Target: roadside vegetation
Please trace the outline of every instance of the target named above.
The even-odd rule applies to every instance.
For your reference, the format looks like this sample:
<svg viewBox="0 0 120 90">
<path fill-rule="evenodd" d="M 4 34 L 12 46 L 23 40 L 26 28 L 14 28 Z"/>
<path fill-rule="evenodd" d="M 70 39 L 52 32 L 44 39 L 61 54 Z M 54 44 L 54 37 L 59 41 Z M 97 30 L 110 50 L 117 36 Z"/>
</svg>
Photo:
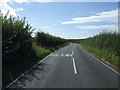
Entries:
<svg viewBox="0 0 120 90">
<path fill-rule="evenodd" d="M 120 71 L 119 67 L 120 68 L 118 60 L 120 57 L 120 41 L 119 43 L 120 37 L 120 33 L 116 32 L 109 32 L 105 31 L 101 33 L 100 34 L 93 37 L 88 38 L 86 39 L 80 40 L 80 44 L 89 52 L 93 54 L 93 55 L 97 57 L 104 62 L 112 67 L 118 71 Z"/>
<path fill-rule="evenodd" d="M 30 68 L 35 64 L 41 60 L 43 58 L 52 52 L 62 47 L 68 45 L 70 42 L 75 43 L 80 43 L 86 50 L 107 63 L 107 64 L 111 65 L 115 69 L 119 67 L 118 64 L 118 59 L 120 56 L 120 45 L 118 41 L 120 38 L 120 34 L 116 33 L 118 32 L 111 33 L 113 32 L 106 32 L 100 33 L 100 34 L 93 37 L 81 40 L 79 39 L 76 40 L 72 39 L 67 40 L 59 37 L 53 36 L 47 33 L 41 32 L 37 32 L 35 36 L 36 37 L 32 37 L 32 34 L 35 29 L 27 22 L 25 18 L 21 19 L 18 17 L 9 16 L 9 14 L 8 12 L 5 16 L 1 15 L 0 18 L 2 21 L 2 83 L 3 87 L 5 86 L 16 78 Z"/>
<path fill-rule="evenodd" d="M 18 17 L 9 16 L 9 14 L 8 12 L 5 16 L 3 15 L 0 16 L 0 18 L 2 21 L 2 72 L 2 81 L 3 87 L 7 85 L 8 83 L 12 81 L 21 74 L 30 68 L 39 61 L 47 55 L 65 45 L 66 45 L 66 41 L 64 39 L 50 35 L 46 33 L 42 32 L 36 32 L 38 33 L 34 36 L 36 37 L 32 37 L 32 34 L 35 29 L 27 22 L 25 18 L 21 19 Z"/>
</svg>

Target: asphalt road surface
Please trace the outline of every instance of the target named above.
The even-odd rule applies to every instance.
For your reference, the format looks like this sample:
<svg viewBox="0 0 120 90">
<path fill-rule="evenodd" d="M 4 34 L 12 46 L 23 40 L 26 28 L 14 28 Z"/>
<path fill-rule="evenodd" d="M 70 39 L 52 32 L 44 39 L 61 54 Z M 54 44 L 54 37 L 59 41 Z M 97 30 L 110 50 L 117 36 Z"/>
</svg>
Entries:
<svg viewBox="0 0 120 90">
<path fill-rule="evenodd" d="M 83 47 L 78 44 L 71 44 L 67 46 L 58 50 L 51 54 L 46 57 L 32 68 L 25 73 L 23 74 L 19 77 L 13 82 L 8 85 L 7 88 L 118 88 L 118 73 L 114 70 L 105 64 L 103 63 L 98 59 L 90 54 L 85 50 L 84 51 Z"/>
</svg>

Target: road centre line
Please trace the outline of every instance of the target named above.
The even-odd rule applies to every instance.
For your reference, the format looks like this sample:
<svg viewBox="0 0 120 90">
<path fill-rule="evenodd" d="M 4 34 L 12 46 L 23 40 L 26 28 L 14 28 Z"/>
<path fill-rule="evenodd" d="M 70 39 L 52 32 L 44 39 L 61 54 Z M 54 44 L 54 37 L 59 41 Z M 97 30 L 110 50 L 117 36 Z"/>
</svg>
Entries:
<svg viewBox="0 0 120 90">
<path fill-rule="evenodd" d="M 77 74 L 77 71 L 75 63 L 74 57 L 72 57 L 73 63 L 74 73 Z"/>
<path fill-rule="evenodd" d="M 73 63 L 74 73 L 77 74 L 76 63 L 75 65 L 75 60 L 73 56 L 74 55 L 74 51 L 73 50 L 71 55 Z"/>
</svg>

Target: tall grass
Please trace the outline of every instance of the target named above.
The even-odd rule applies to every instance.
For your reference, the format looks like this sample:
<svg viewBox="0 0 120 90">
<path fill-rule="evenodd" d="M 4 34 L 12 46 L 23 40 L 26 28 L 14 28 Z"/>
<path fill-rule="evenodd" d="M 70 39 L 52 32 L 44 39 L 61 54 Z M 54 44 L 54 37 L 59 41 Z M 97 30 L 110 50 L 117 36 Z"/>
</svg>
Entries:
<svg viewBox="0 0 120 90">
<path fill-rule="evenodd" d="M 118 64 L 118 59 L 120 56 L 120 46 L 119 41 L 120 37 L 120 33 L 116 32 L 107 32 L 105 31 L 93 37 L 81 40 L 80 43 L 85 48 L 91 53 L 93 54 L 102 60 L 105 61 L 113 66 L 114 69 L 114 67 L 116 68 L 120 67 Z"/>
<path fill-rule="evenodd" d="M 33 43 L 33 49 L 34 49 L 37 56 L 37 58 L 38 56 L 40 60 L 41 59 L 50 53 L 51 53 L 51 51 L 42 47 L 43 46 L 36 45 L 38 44 Z"/>
</svg>

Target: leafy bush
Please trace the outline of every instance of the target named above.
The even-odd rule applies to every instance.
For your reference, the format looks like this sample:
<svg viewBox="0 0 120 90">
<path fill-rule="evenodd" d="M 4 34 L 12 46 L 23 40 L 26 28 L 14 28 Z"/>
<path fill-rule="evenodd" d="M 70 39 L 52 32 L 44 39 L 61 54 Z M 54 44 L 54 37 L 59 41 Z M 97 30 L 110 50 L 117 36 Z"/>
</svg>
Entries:
<svg viewBox="0 0 120 90">
<path fill-rule="evenodd" d="M 37 32 L 36 36 L 35 37 L 37 44 L 42 46 L 49 47 L 54 47 L 65 43 L 65 39 L 62 39 L 58 37 L 55 37 L 49 34 L 42 32 Z"/>
<path fill-rule="evenodd" d="M 2 44 L 2 48 L 3 54 L 2 53 L 3 58 L 8 58 L 9 56 L 9 58 L 16 53 L 20 53 L 23 54 L 21 53 L 28 55 L 30 54 L 30 52 L 32 45 L 31 32 L 32 28 L 25 20 L 25 18 L 21 19 L 18 18 L 20 17 L 15 18 L 12 16 L 8 17 L 7 15 L 9 14 L 4 15 L 6 16 L 2 16 L 2 40 L 3 40 Z"/>
<path fill-rule="evenodd" d="M 20 72 L 25 69 L 28 65 L 29 62 L 33 62 L 33 58 L 35 57 L 35 52 L 32 48 L 32 40 L 31 33 L 32 35 L 32 30 L 34 30 L 28 22 L 26 22 L 25 18 L 21 19 L 18 17 L 16 17 L 16 18 L 10 15 L 9 17 L 8 13 L 4 16 L 0 16 L 0 17 L 2 20 L 2 61 L 3 77 L 3 82 L 8 79 L 12 80 L 18 73 L 18 70 L 20 70 L 19 72 Z M 24 67 L 21 67 L 22 66 Z"/>
</svg>

